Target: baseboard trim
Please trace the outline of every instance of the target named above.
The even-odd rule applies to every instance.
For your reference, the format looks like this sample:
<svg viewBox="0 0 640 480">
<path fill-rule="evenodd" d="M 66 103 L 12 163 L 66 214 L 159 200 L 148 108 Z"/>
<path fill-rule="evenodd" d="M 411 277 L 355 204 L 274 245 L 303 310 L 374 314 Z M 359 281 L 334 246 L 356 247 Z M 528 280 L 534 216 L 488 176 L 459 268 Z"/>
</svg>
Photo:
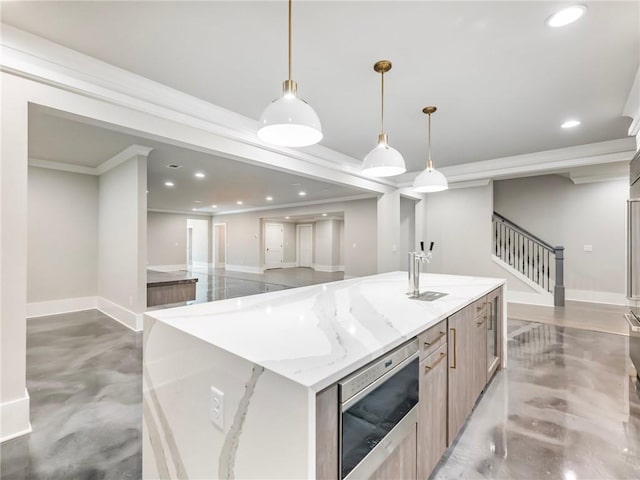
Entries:
<svg viewBox="0 0 640 480">
<path fill-rule="evenodd" d="M 32 429 L 30 421 L 30 398 L 26 387 L 24 397 L 0 404 L 0 443 L 31 433 Z"/>
<path fill-rule="evenodd" d="M 148 265 L 147 268 L 148 269 L 156 271 L 164 272 L 168 272 L 182 270 L 187 270 L 187 265 L 185 264 L 177 264 L 175 265 Z"/>
<path fill-rule="evenodd" d="M 323 272 L 335 272 L 344 271 L 344 267 L 339 265 L 324 265 L 314 264 L 312 268 L 316 271 Z"/>
<path fill-rule="evenodd" d="M 27 304 L 27 318 L 35 318 L 45 316 L 67 313 L 92 309 L 98 308 L 98 296 L 89 296 L 87 297 L 71 298 L 40 302 L 32 302 Z"/>
<path fill-rule="evenodd" d="M 251 266 L 237 265 L 227 264 L 225 268 L 226 270 L 233 271 L 248 273 L 252 273 L 261 274 L 263 273 L 263 269 L 259 267 Z"/>
<path fill-rule="evenodd" d="M 104 313 L 133 331 L 142 331 L 143 327 L 143 313 L 138 314 L 118 305 L 107 299 L 102 297 L 98 297 L 98 302 L 97 309 Z"/>
<path fill-rule="evenodd" d="M 618 305 L 626 306 L 630 304 L 625 294 L 621 293 L 595 291 L 591 291 L 571 289 L 566 289 L 565 294 L 565 299 L 571 301 L 603 304 Z"/>
</svg>

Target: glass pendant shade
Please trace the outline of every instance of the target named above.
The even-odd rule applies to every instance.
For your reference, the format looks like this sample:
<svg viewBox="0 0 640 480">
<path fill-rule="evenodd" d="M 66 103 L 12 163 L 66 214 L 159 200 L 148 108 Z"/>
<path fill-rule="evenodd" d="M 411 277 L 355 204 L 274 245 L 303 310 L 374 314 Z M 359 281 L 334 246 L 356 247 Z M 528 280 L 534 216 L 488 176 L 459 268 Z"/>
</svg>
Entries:
<svg viewBox="0 0 640 480">
<path fill-rule="evenodd" d="M 442 191 L 448 189 L 448 183 L 444 175 L 440 172 L 433 168 L 427 168 L 416 177 L 413 184 L 413 191 L 420 193 L 429 193 Z"/>
<path fill-rule="evenodd" d="M 400 152 L 388 145 L 386 134 L 380 134 L 378 145 L 368 153 L 364 159 L 363 164 L 362 173 L 369 176 L 378 177 L 386 177 L 398 175 L 406 172 L 405 162 Z"/>
<path fill-rule="evenodd" d="M 295 82 L 291 81 L 285 81 L 283 95 L 271 103 L 262 114 L 259 121 L 260 126 L 257 134 L 260 139 L 267 143 L 280 146 L 293 147 L 302 147 L 318 143 L 323 137 L 320 120 L 313 108 L 296 95 Z"/>
</svg>

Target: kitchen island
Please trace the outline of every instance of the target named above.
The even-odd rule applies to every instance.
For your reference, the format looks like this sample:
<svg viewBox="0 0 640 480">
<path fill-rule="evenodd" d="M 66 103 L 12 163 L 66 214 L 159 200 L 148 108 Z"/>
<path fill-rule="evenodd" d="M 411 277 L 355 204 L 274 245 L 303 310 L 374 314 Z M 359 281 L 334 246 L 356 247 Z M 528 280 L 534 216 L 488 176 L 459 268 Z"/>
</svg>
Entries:
<svg viewBox="0 0 640 480">
<path fill-rule="evenodd" d="M 348 280 L 147 313 L 144 328 L 144 405 L 143 478 L 314 478 L 333 471 L 338 479 L 336 432 L 322 418 L 334 419 L 336 383 L 366 365 L 436 326 L 444 331 L 438 336 L 439 355 L 446 358 L 446 319 L 474 307 L 487 320 L 486 297 L 504 285 L 501 279 L 425 274 L 420 277 L 421 289 L 438 293 L 433 301 L 420 301 L 407 298 L 407 272 L 394 272 Z M 502 352 L 506 326 L 503 294 L 492 314 L 500 320 L 494 325 L 500 345 L 495 348 Z M 463 351 L 466 337 L 455 338 L 462 358 L 470 358 L 474 350 Z M 459 337 L 463 330 L 453 328 L 453 333 Z M 489 374 L 479 388 L 485 388 Z M 455 373 L 464 371 L 462 364 Z M 499 356 L 504 368 L 504 355 Z"/>
</svg>

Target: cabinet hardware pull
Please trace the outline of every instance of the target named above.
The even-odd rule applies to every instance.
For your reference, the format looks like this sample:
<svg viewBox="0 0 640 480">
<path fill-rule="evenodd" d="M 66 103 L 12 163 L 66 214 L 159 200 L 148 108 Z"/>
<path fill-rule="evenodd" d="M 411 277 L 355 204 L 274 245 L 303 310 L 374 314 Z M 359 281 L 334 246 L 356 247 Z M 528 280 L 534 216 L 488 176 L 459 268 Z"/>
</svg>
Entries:
<svg viewBox="0 0 640 480">
<path fill-rule="evenodd" d="M 493 303 L 491 302 L 489 302 L 487 306 L 488 308 L 488 314 L 491 319 L 488 324 L 488 330 L 492 330 L 493 320 L 493 311 L 492 313 L 493 307 Z"/>
<path fill-rule="evenodd" d="M 453 365 L 449 368 L 456 369 L 457 364 L 456 341 L 457 340 L 456 335 L 456 329 L 454 328 L 449 329 L 452 331 L 453 337 Z"/>
<path fill-rule="evenodd" d="M 480 322 L 476 322 L 478 327 L 482 325 L 487 319 L 487 315 L 486 315 L 481 318 L 483 318 Z"/>
<path fill-rule="evenodd" d="M 425 347 L 428 347 L 437 342 L 446 335 L 446 332 L 440 332 L 440 333 L 431 343 L 425 341 L 424 344 Z"/>
<path fill-rule="evenodd" d="M 442 352 L 441 351 L 439 358 L 431 365 L 425 365 L 425 372 L 427 372 L 432 369 L 436 366 L 446 357 L 446 353 Z"/>
</svg>

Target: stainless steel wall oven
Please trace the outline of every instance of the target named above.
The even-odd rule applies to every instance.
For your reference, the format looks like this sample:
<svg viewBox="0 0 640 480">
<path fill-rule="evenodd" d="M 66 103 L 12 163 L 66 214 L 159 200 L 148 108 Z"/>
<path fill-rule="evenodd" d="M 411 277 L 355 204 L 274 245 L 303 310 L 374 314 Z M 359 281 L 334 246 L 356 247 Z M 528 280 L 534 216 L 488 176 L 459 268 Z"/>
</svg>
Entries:
<svg viewBox="0 0 640 480">
<path fill-rule="evenodd" d="M 384 461 L 411 431 L 416 428 L 417 416 L 419 364 L 418 342 L 415 338 L 339 382 L 340 478 L 344 479 L 369 477 Z"/>
</svg>

